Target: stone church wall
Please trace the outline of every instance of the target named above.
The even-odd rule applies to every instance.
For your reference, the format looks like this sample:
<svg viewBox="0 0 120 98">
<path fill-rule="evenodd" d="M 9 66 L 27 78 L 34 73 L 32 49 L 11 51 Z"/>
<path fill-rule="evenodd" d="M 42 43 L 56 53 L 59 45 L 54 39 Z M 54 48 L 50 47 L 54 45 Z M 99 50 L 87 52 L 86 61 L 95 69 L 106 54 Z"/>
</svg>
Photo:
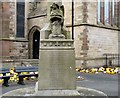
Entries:
<svg viewBox="0 0 120 98">
<path fill-rule="evenodd" d="M 118 50 L 118 44 L 120 46 L 118 43 L 118 40 L 120 40 L 120 38 L 118 38 L 118 34 L 120 36 L 119 31 L 113 27 L 109 27 L 97 24 L 97 2 L 86 2 L 88 3 L 80 2 L 74 2 L 74 40 L 75 52 L 76 62 L 76 66 L 81 66 L 83 62 L 84 64 L 86 61 L 86 66 L 103 66 L 105 63 L 105 59 L 103 58 L 103 54 L 106 53 L 112 53 L 116 54 L 119 53 Z M 25 35 L 27 36 L 25 39 L 21 40 L 14 39 L 13 41 L 3 41 L 3 43 L 7 42 L 6 43 L 3 50 L 5 54 L 6 58 L 8 56 L 11 58 L 24 59 L 28 59 L 29 47 L 28 45 L 30 38 L 27 42 L 28 36 L 30 31 L 33 26 L 37 26 L 40 27 L 41 30 L 45 24 L 46 22 L 47 24 L 47 17 L 46 12 L 47 14 L 46 7 L 46 2 L 43 2 L 38 4 L 38 9 L 35 10 L 31 13 L 27 12 L 25 13 L 30 15 L 26 15 L 27 20 L 26 25 L 27 31 L 26 29 Z M 64 23 L 66 27 L 66 29 L 72 32 L 72 16 L 71 18 L 72 12 L 72 3 L 70 2 L 63 2 L 65 9 L 65 19 Z M 29 11 L 29 3 L 28 6 L 26 10 Z M 6 35 L 4 36 L 8 36 L 10 35 Z M 13 34 L 14 36 L 16 35 L 14 34 Z M 1 13 L 1 8 L 0 11 Z M 1 23 L 1 18 L 0 21 Z M 61 0 L 63 1 L 65 0 Z M 74 0 L 76 1 L 78 0 Z M 0 30 L 1 32 L 1 28 Z"/>
<path fill-rule="evenodd" d="M 88 57 L 92 56 L 93 54 L 94 56 L 95 57 L 99 57 L 103 55 L 101 54 L 108 53 L 118 53 L 118 31 L 108 29 L 100 28 L 92 27 L 88 27 L 88 32 L 89 30 L 88 34 L 89 46 Z"/>
<path fill-rule="evenodd" d="M 15 59 L 28 59 L 28 42 L 27 41 L 25 42 L 11 42 L 10 51 L 10 58 Z"/>
<path fill-rule="evenodd" d="M 74 42 L 75 50 L 76 62 L 76 66 L 81 66 L 84 62 L 86 59 L 86 66 L 89 67 L 101 66 L 105 65 L 105 57 L 102 55 L 106 53 L 110 54 L 110 53 L 114 54 L 118 54 L 119 52 L 118 48 L 119 46 L 118 42 L 119 38 L 118 33 L 119 35 L 119 31 L 117 29 L 115 30 L 112 28 L 113 29 L 101 27 L 97 26 L 98 27 L 92 26 L 88 26 L 84 25 L 82 26 L 78 26 L 74 27 Z M 71 28 L 68 28 L 69 31 L 72 31 Z"/>
<path fill-rule="evenodd" d="M 91 61 L 88 62 L 88 65 L 94 66 L 99 65 L 103 65 L 105 64 L 105 60 L 101 59 L 99 59 L 98 58 L 103 58 L 103 54 L 107 53 L 110 54 L 118 54 L 118 33 L 117 29 L 116 31 L 114 30 L 102 28 L 92 27 L 88 27 L 88 32 L 89 30 L 88 34 L 89 46 L 88 54 L 88 58 L 93 58 L 94 61 L 93 62 Z M 98 60 L 97 61 L 96 63 L 95 61 L 97 58 Z"/>
<path fill-rule="evenodd" d="M 29 31 L 32 27 L 37 26 L 41 27 L 39 28 L 42 29 L 44 25 L 47 21 L 46 17 L 48 16 L 44 16 L 42 17 L 30 19 L 28 21 L 28 29 Z"/>
</svg>

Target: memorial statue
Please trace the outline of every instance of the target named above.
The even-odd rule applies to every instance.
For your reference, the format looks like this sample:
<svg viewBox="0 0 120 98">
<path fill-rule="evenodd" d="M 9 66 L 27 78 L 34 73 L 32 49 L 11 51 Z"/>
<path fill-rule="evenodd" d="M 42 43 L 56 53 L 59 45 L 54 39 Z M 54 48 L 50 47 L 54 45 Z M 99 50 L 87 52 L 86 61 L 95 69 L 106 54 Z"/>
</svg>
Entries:
<svg viewBox="0 0 120 98">
<path fill-rule="evenodd" d="M 70 32 L 64 29 L 64 6 L 62 5 L 60 5 L 54 2 L 54 3 L 50 5 L 49 19 L 48 17 L 49 21 L 49 22 L 47 28 L 46 30 L 46 26 L 44 31 L 43 29 L 43 33 L 44 37 L 40 36 L 42 37 L 43 40 L 43 38 L 48 39 L 70 39 Z"/>
<path fill-rule="evenodd" d="M 59 6 L 58 4 L 53 3 L 50 8 L 50 20 L 51 30 L 52 32 L 49 36 L 50 39 L 55 38 L 64 38 L 65 40 L 65 35 L 62 34 L 63 24 L 64 20 L 63 22 L 64 18 L 63 15 L 64 17 L 64 7 L 63 6 Z"/>
</svg>

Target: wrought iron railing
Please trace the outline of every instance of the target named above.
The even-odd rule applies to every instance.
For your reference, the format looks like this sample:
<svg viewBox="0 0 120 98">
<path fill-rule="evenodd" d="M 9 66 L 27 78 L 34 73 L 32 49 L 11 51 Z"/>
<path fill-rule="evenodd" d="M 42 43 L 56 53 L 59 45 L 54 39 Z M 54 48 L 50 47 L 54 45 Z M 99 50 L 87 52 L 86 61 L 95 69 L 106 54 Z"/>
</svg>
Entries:
<svg viewBox="0 0 120 98">
<path fill-rule="evenodd" d="M 112 66 L 110 67 L 119 66 L 120 68 L 120 54 L 114 54 L 110 53 L 112 54 L 104 53 L 106 54 L 103 54 L 104 59 L 105 57 L 104 64 L 105 62 L 104 67 Z"/>
</svg>

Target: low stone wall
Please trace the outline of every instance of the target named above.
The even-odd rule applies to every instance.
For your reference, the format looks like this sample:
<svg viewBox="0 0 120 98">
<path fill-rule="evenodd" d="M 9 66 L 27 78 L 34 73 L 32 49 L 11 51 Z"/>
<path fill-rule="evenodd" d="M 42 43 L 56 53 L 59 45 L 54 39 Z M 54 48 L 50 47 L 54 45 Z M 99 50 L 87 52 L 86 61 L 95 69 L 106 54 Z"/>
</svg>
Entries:
<svg viewBox="0 0 120 98">
<path fill-rule="evenodd" d="M 40 60 L 36 59 L 9 59 L 7 60 L 2 60 L 1 63 L 2 61 L 1 65 L 2 67 L 6 67 L 11 68 L 15 66 L 21 66 L 21 62 L 22 63 L 25 65 L 31 66 L 30 65 L 34 66 L 38 66 L 38 61 Z"/>
<path fill-rule="evenodd" d="M 76 67 L 79 68 L 84 68 L 82 67 L 87 68 L 96 67 L 100 67 L 105 65 L 105 58 L 101 57 L 102 58 L 87 58 L 85 61 L 82 57 L 82 59 L 80 58 L 76 58 Z"/>
<path fill-rule="evenodd" d="M 76 58 L 76 67 L 79 68 L 88 68 L 99 67 L 106 66 L 106 57 L 102 56 L 104 57 L 92 58 L 86 58 L 86 60 L 85 60 L 82 58 Z M 107 57 L 107 67 L 111 67 L 120 66 L 120 61 L 119 63 L 120 59 L 119 60 L 118 62 L 118 57 L 113 57 L 115 58 L 111 57 Z M 111 60 L 111 65 L 110 63 Z"/>
<path fill-rule="evenodd" d="M 29 65 L 38 66 L 39 62 L 39 60 L 37 59 L 13 59 L 15 60 L 11 59 L 7 59 L 5 60 L 1 60 L 0 62 L 0 66 L 5 67 L 9 67 L 10 68 L 16 66 L 20 66 L 22 62 L 23 63 L 26 65 Z M 100 67 L 105 65 L 106 64 L 105 60 L 106 59 L 102 57 L 100 58 L 91 58 L 90 60 L 90 58 L 86 60 L 86 65 L 83 65 L 83 67 L 91 68 L 92 67 Z M 76 58 L 76 62 L 75 60 L 76 64 L 77 69 L 78 68 L 81 68 L 82 66 L 82 64 L 84 60 L 80 58 Z M 115 61 L 114 59 L 114 63 L 117 64 L 113 66 L 119 65 L 118 64 L 118 61 L 117 60 Z"/>
</svg>

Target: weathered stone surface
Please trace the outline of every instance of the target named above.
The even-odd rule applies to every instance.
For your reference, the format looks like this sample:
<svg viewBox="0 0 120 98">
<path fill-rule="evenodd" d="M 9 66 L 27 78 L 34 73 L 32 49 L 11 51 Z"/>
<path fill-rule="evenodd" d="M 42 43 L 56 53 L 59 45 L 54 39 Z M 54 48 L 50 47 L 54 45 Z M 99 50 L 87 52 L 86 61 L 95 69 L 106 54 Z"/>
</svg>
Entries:
<svg viewBox="0 0 120 98">
<path fill-rule="evenodd" d="M 89 55 L 86 57 L 89 59 L 94 59 L 92 60 L 88 60 L 87 66 L 96 66 L 103 65 L 104 63 L 104 59 L 95 59 L 97 58 L 101 58 L 104 53 L 118 53 L 118 49 L 117 46 L 118 40 L 117 35 L 119 31 L 110 29 L 106 29 L 103 27 L 99 28 L 99 27 L 97 23 L 97 2 L 87 2 L 86 10 L 85 10 L 84 9 L 84 3 L 83 3 L 78 0 L 74 0 L 74 24 L 79 26 L 75 26 L 74 29 L 74 36 L 75 56 L 77 59 L 77 61 L 75 61 L 80 63 L 77 63 L 78 66 L 82 64 L 84 55 L 85 54 Z M 65 0 L 62 0 L 63 3 L 61 4 L 64 4 L 65 12 L 64 24 L 67 25 L 71 25 L 72 21 L 71 23 L 72 17 L 71 18 L 72 12 L 72 6 L 71 2 L 65 2 Z M 84 25 L 80 26 L 79 23 L 80 25 L 83 21 L 84 15 L 84 10 L 88 16 L 87 19 L 87 23 L 89 24 L 93 24 L 98 27 L 88 26 L 88 32 L 86 35 L 88 36 L 87 40 L 86 42 L 82 39 L 84 39 L 83 33 L 83 29 L 84 30 L 86 26 Z M 87 42 L 87 46 L 84 47 L 88 47 L 88 52 L 87 52 L 83 50 L 82 49 L 84 41 L 86 44 Z M 43 22 L 44 21 L 41 21 L 41 18 L 39 18 L 41 22 L 39 22 L 38 26 L 39 25 L 44 25 Z M 67 27 L 67 30 L 70 30 L 68 31 L 72 32 L 72 28 L 71 27 Z M 105 38 L 105 36 L 109 37 L 110 39 L 110 41 Z M 98 43 L 102 44 L 102 47 L 97 45 L 100 44 Z M 100 52 L 102 48 L 103 52 Z M 97 40 L 95 40 L 93 39 L 97 38 Z M 37 20 L 36 22 L 33 23 L 37 23 Z M 110 26 L 113 28 L 115 27 Z M 90 28 L 92 29 L 89 30 L 89 28 Z M 104 25 L 99 25 L 102 26 Z M 111 44 L 114 43 L 116 44 Z M 106 27 L 108 27 L 107 25 Z M 70 35 L 72 34 L 70 33 Z M 93 42 L 95 41 L 95 43 Z M 93 56 L 94 54 L 94 58 Z M 79 58 L 79 62 L 78 60 Z M 94 36 L 95 35 L 97 36 Z"/>
<path fill-rule="evenodd" d="M 97 4 L 99 2 L 87 2 L 88 4 L 87 8 L 88 12 L 87 11 L 88 15 L 87 23 L 93 24 L 97 24 L 97 14 L 98 12 L 97 7 L 98 9 Z M 96 13 L 96 14 L 95 15 L 95 13 Z"/>
<path fill-rule="evenodd" d="M 48 39 L 47 40 L 43 40 L 41 43 L 40 52 L 39 71 L 40 76 L 39 74 L 38 90 L 51 90 L 49 89 L 58 90 L 72 90 L 76 88 L 75 81 L 75 56 L 74 51 L 73 44 L 72 40 L 61 40 L 55 39 L 57 40 L 50 39 L 52 40 Z M 50 42 L 51 44 L 51 45 L 49 44 Z"/>
<path fill-rule="evenodd" d="M 28 31 L 34 26 L 40 26 L 38 27 L 43 28 L 45 24 L 47 21 L 47 16 L 43 16 L 45 17 L 42 17 L 31 19 L 28 20 Z"/>
<path fill-rule="evenodd" d="M 10 43 L 9 41 L 0 41 L 1 52 L 0 53 L 1 58 L 4 57 L 9 57 L 9 53 Z"/>
<path fill-rule="evenodd" d="M 104 61 L 100 59 L 100 60 L 94 58 L 97 58 L 102 57 L 102 54 L 107 53 L 119 53 L 117 47 L 118 38 L 117 35 L 120 36 L 119 31 L 115 30 L 116 28 L 116 27 L 108 25 L 105 26 L 110 28 L 104 28 L 104 25 L 98 25 L 97 22 L 97 2 L 87 2 L 87 7 L 86 5 L 87 10 L 84 10 L 84 3 L 81 2 L 83 1 L 78 0 L 74 0 L 74 25 L 75 23 L 74 32 L 74 36 L 75 56 L 77 60 L 76 60 L 78 67 L 82 63 L 84 58 L 84 54 L 87 54 L 88 57 L 86 58 L 90 59 L 94 59 L 95 60 L 88 60 L 88 66 L 100 65 L 104 65 L 103 64 Z M 41 0 L 44 2 L 37 3 L 37 9 L 32 12 L 30 11 L 32 7 L 33 6 L 31 6 L 33 2 L 30 3 L 26 2 L 25 10 L 25 27 L 26 31 L 25 33 L 25 37 L 27 40 L 30 31 L 32 27 L 36 26 L 40 27 L 40 29 L 44 27 L 45 23 L 48 22 L 47 17 L 47 0 Z M 0 37 L 2 37 L 2 36 L 6 38 L 7 36 L 7 38 L 11 36 L 12 37 L 10 38 L 15 37 L 16 33 L 16 31 L 15 33 L 16 28 L 14 24 L 16 24 L 15 15 L 16 17 L 15 13 L 16 7 L 15 9 L 16 5 L 11 3 L 10 10 L 9 10 L 7 5 L 6 7 L 6 12 L 7 10 L 10 14 L 10 19 L 5 21 L 11 21 L 9 22 L 11 23 L 7 22 L 7 26 L 5 26 L 4 30 L 6 30 L 6 32 L 2 32 L 2 28 L 0 28 Z M 72 34 L 72 27 L 71 29 L 72 19 L 72 6 L 71 1 L 73 0 L 68 0 L 71 2 L 65 1 L 67 0 L 62 0 L 62 4 L 64 5 L 65 10 L 64 19 L 64 23 L 66 25 L 64 26 L 69 25 L 66 30 L 70 31 L 70 38 Z M 83 30 L 86 26 L 85 24 L 81 25 L 81 24 L 83 21 L 84 15 L 84 11 L 86 11 L 87 17 L 87 23 L 90 24 L 95 24 L 87 27 L 91 29 L 87 31 L 90 32 L 86 34 L 88 37 L 86 43 L 88 43 L 88 48 L 89 46 L 88 53 L 81 50 L 81 48 L 83 45 Z M 13 48 L 4 53 L 4 54 L 8 53 L 7 56 L 8 55 L 11 54 L 12 57 L 12 54 L 16 54 L 21 51 L 22 52 L 21 48 L 17 48 L 18 51 L 14 51 L 16 50 Z M 13 29 L 14 32 L 11 33 L 11 31 L 9 32 L 7 30 L 9 27 Z M 2 16 L 0 16 L 0 27 L 2 26 Z M 3 13 L 2 12 L 2 5 L 0 7 L 0 13 Z M 96 39 L 92 37 L 94 36 L 98 40 L 94 40 Z M 98 44 L 99 43 L 102 45 L 98 46 Z M 28 57 L 28 54 L 27 53 L 26 58 Z M 8 16 L 9 16 L 8 14 L 4 14 Z M 28 17 L 28 15 L 29 13 L 30 17 Z M 27 48 L 27 50 L 28 52 L 29 48 Z M 9 34 L 10 32 L 11 34 L 10 36 Z M 109 38 L 111 40 L 108 40 Z M 118 43 L 119 47 L 120 47 L 120 46 Z M 99 51 L 103 50 L 102 51 L 102 52 Z M 96 27 L 93 26 L 98 26 Z M 8 32 L 7 34 L 5 33 Z M 4 18 L 6 18 L 5 16 Z M 106 39 L 107 37 L 108 39 Z M 120 38 L 118 39 L 120 40 Z M 87 42 L 88 40 L 89 42 Z M 118 42 L 120 43 L 120 41 Z M 11 52 L 9 53 L 7 52 Z M 0 3 L 1 4 L 3 3 Z M 1 15 L 3 14 L 0 14 Z M 111 28 L 113 29 L 110 29 Z M 41 32 L 40 33 L 41 35 Z M 106 38 L 105 37 L 106 35 Z M 7 46 L 7 43 L 6 44 Z M 116 44 L 113 44 L 114 43 Z M 17 53 L 14 53 L 15 52 Z M 94 54 L 94 57 L 93 56 Z"/>
<path fill-rule="evenodd" d="M 33 95 L 34 97 L 34 95 L 37 96 L 80 96 L 80 95 L 77 90 L 42 90 L 40 91 L 39 91 Z"/>
<path fill-rule="evenodd" d="M 14 58 L 17 59 L 27 59 L 28 57 L 28 42 L 11 42 L 10 49 L 10 57 L 14 59 Z"/>
<path fill-rule="evenodd" d="M 60 2 L 52 2 L 48 9 L 48 16 L 49 24 L 47 23 L 41 31 L 42 31 L 40 41 L 40 54 L 39 59 L 40 57 L 39 66 L 39 75 L 40 73 L 38 80 L 38 92 L 36 93 L 40 93 L 44 95 L 44 94 L 51 95 L 51 96 L 60 93 L 59 95 L 63 95 L 67 93 L 66 91 L 58 91 L 59 90 L 74 90 L 76 89 L 75 80 L 76 82 L 75 75 L 75 57 L 73 44 L 73 40 L 68 37 L 67 34 L 68 31 L 67 31 L 63 28 L 64 24 L 64 6 L 60 4 L 62 3 Z M 70 91 L 70 92 L 68 91 L 68 94 L 74 95 L 74 92 Z M 57 91 L 53 91 L 56 90 L 58 90 Z M 44 90 L 46 91 L 43 91 Z"/>
<path fill-rule="evenodd" d="M 108 96 L 104 93 L 100 91 L 94 89 L 82 87 L 77 87 L 77 91 L 82 94 L 84 94 L 81 96 L 89 96 L 87 97 L 92 96 L 102 96 L 102 98 L 108 98 Z"/>
<path fill-rule="evenodd" d="M 78 2 L 78 0 L 75 0 L 74 5 L 74 24 L 78 24 L 82 23 L 83 19 L 83 13 L 82 15 L 83 11 L 83 6 L 84 6 L 82 2 Z M 67 8 L 66 7 L 66 9 L 67 9 Z"/>
<path fill-rule="evenodd" d="M 51 90 L 53 91 L 49 90 L 38 91 L 40 92 L 36 93 L 35 91 L 35 87 L 27 87 L 29 88 L 25 88 L 14 90 L 2 95 L 3 97 L 6 96 L 24 96 L 25 97 L 30 96 L 28 97 L 33 96 L 33 97 L 36 96 L 78 96 L 84 98 L 91 96 L 102 96 L 102 98 L 108 98 L 107 95 L 100 91 L 93 89 L 85 88 L 81 87 L 77 87 L 77 89 L 75 90 Z"/>
<path fill-rule="evenodd" d="M 94 55 L 94 57 L 98 57 L 103 55 L 101 54 L 108 53 L 117 53 L 118 51 L 118 31 L 115 32 L 114 30 L 109 30 L 93 27 L 89 27 L 88 30 L 89 28 L 88 38 L 90 41 L 89 45 L 90 47 L 88 56 L 90 57 L 90 56 Z"/>
<path fill-rule="evenodd" d="M 62 0 L 62 4 L 64 5 L 64 23 L 65 27 L 67 25 L 72 25 L 72 4 L 71 0 L 70 0 L 66 2 L 67 1 Z M 69 29 L 68 31 L 70 31 Z M 70 1 L 70 2 L 69 3 L 69 1 Z"/>
</svg>

